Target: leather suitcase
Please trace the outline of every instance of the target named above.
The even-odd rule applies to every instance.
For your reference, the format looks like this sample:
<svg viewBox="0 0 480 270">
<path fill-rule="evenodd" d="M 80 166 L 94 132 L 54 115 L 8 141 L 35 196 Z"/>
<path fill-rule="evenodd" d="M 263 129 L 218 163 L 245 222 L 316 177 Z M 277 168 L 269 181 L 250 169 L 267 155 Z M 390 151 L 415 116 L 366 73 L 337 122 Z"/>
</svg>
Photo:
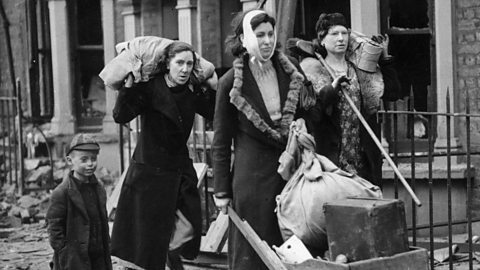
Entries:
<svg viewBox="0 0 480 270">
<path fill-rule="evenodd" d="M 343 253 L 347 258 L 348 262 L 352 262 L 374 258 L 391 256 L 400 253 L 409 251 L 404 205 L 402 201 L 393 199 L 355 198 L 349 198 L 326 203 L 323 205 L 326 221 L 326 226 L 329 248 L 330 258 L 333 262 L 337 256 Z"/>
</svg>

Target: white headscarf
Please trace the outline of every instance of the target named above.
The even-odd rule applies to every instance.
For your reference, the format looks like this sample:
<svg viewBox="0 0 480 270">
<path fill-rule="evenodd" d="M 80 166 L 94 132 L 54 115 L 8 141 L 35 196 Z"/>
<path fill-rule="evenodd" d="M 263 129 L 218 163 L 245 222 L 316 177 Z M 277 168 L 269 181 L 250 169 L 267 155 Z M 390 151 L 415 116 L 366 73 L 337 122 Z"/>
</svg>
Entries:
<svg viewBox="0 0 480 270">
<path fill-rule="evenodd" d="M 257 15 L 267 13 L 262 10 L 252 10 L 245 15 L 242 23 L 243 29 L 243 33 L 244 37 L 242 43 L 244 48 L 245 48 L 252 58 L 252 61 L 256 59 L 264 62 L 270 59 L 274 53 L 274 49 L 276 45 L 276 40 L 277 36 L 274 27 L 274 37 L 273 48 L 270 54 L 267 58 L 262 57 L 258 43 L 257 38 L 252 28 L 251 23 L 252 18 Z"/>
</svg>

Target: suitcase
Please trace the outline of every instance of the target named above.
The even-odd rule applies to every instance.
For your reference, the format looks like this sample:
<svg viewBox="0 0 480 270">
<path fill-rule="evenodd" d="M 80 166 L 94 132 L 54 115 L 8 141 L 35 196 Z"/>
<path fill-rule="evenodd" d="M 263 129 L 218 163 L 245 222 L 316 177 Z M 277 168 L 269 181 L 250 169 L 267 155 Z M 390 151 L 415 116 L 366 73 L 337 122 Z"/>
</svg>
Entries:
<svg viewBox="0 0 480 270">
<path fill-rule="evenodd" d="M 330 257 L 333 262 L 339 254 L 344 254 L 347 258 L 348 262 L 352 262 L 380 257 L 385 257 L 409 251 L 404 205 L 402 201 L 393 199 L 355 198 L 349 198 L 326 203 L 323 205 L 326 221 L 326 226 Z"/>
</svg>

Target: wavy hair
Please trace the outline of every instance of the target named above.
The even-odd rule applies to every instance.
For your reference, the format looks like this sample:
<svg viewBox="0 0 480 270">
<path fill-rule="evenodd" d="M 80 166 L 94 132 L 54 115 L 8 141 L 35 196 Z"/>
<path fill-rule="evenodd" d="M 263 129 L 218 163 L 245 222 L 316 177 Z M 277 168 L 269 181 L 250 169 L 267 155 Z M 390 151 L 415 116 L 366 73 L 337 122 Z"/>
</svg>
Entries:
<svg viewBox="0 0 480 270">
<path fill-rule="evenodd" d="M 194 66 L 192 70 L 196 68 L 197 62 L 197 58 L 192 46 L 190 44 L 180 41 L 174 41 L 165 48 L 164 54 L 160 57 L 158 66 L 159 68 L 160 73 L 163 74 L 168 73 L 168 69 L 167 67 L 170 60 L 175 57 L 176 54 L 186 51 L 190 51 L 191 52 L 193 56 Z"/>
</svg>

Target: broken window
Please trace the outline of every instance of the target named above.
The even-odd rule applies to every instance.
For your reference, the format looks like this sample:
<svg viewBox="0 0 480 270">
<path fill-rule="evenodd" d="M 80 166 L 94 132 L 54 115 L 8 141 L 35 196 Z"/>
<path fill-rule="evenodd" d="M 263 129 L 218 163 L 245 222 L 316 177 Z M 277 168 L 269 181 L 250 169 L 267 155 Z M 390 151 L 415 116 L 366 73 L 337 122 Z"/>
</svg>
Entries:
<svg viewBox="0 0 480 270">
<path fill-rule="evenodd" d="M 72 23 L 72 36 L 74 67 L 74 93 L 77 122 L 79 129 L 93 131 L 100 131 L 106 108 L 105 101 L 106 103 L 105 87 L 98 75 L 104 65 L 103 32 L 100 0 L 78 0 L 70 2 L 70 10 L 71 14 L 70 18 Z"/>
<path fill-rule="evenodd" d="M 416 111 L 432 111 L 435 104 L 430 104 L 429 99 L 429 90 L 433 89 L 431 80 L 432 64 L 433 59 L 431 50 L 432 44 L 432 34 L 433 30 L 430 17 L 433 11 L 432 10 L 431 0 L 386 0 L 380 2 L 381 14 L 381 21 L 382 33 L 388 34 L 390 38 L 389 51 L 395 58 L 395 67 L 398 74 L 404 99 L 393 104 L 386 104 L 387 109 L 405 110 L 409 110 L 413 108 Z M 404 129 L 402 134 L 397 134 L 400 141 L 407 140 L 413 134 L 418 144 L 417 146 L 421 147 L 421 140 L 427 138 L 427 116 L 418 115 L 413 118 L 398 119 L 398 126 L 408 126 L 408 129 Z M 434 94 L 430 92 L 430 97 Z M 413 126 L 410 121 L 414 122 Z"/>
</svg>

